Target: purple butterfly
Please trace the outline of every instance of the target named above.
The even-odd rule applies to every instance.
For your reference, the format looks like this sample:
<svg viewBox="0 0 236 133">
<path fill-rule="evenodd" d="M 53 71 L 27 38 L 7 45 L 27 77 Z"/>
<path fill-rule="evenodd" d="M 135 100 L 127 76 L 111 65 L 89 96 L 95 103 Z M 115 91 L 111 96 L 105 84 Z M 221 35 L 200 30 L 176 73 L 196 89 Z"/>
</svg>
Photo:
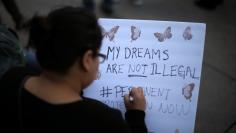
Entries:
<svg viewBox="0 0 236 133">
<path fill-rule="evenodd" d="M 165 33 L 160 33 L 158 32 L 154 33 L 154 36 L 159 40 L 157 41 L 162 42 L 166 40 L 166 39 L 170 39 L 172 37 L 171 28 L 172 27 L 167 27 L 167 29 L 163 32 Z"/>
<path fill-rule="evenodd" d="M 189 27 L 186 27 L 183 33 L 183 38 L 186 40 L 191 40 L 193 36 L 191 32 L 191 27 L 187 26 Z"/>
<path fill-rule="evenodd" d="M 108 32 L 102 27 L 101 26 L 102 30 L 102 33 L 103 37 L 107 38 L 108 36 L 109 40 L 109 41 L 113 41 L 115 37 L 115 35 L 117 32 L 119 28 L 119 26 L 116 26 L 114 27 L 110 30 Z"/>
<path fill-rule="evenodd" d="M 138 27 L 132 26 L 131 27 L 131 42 L 136 40 L 140 37 L 141 33 L 141 31 Z"/>
<path fill-rule="evenodd" d="M 185 95 L 183 96 L 187 99 L 185 100 L 190 100 L 191 103 L 192 92 L 194 88 L 195 84 L 193 83 L 191 83 L 186 86 L 182 88 L 182 95 Z"/>
</svg>

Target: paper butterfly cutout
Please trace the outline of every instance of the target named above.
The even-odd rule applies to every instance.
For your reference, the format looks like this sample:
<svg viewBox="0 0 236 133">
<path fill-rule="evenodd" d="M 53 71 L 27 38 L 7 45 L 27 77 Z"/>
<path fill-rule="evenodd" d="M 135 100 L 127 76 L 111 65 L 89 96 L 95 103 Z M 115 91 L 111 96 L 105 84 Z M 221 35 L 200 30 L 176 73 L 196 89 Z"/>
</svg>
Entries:
<svg viewBox="0 0 236 133">
<path fill-rule="evenodd" d="M 180 133 L 179 129 L 176 129 L 174 133 Z"/>
<path fill-rule="evenodd" d="M 164 40 L 169 39 L 172 37 L 171 28 L 172 27 L 167 27 L 167 29 L 163 32 L 165 33 L 157 33 L 159 32 L 154 33 L 154 36 L 157 38 L 159 42 L 163 42 Z"/>
<path fill-rule="evenodd" d="M 131 27 L 131 42 L 136 40 L 140 37 L 141 33 L 141 31 L 138 27 L 132 26 Z"/>
<path fill-rule="evenodd" d="M 183 33 L 183 38 L 186 40 L 191 40 L 193 36 L 191 32 L 191 27 L 187 26 L 189 27 L 186 27 Z"/>
<path fill-rule="evenodd" d="M 106 32 L 106 30 L 102 27 L 101 26 L 102 30 L 102 33 L 103 37 L 107 38 L 108 36 L 109 40 L 109 41 L 113 41 L 115 37 L 115 35 L 117 32 L 119 28 L 119 26 L 117 26 L 113 27 L 110 31 Z"/>
<path fill-rule="evenodd" d="M 191 103 L 192 92 L 194 88 L 195 84 L 193 83 L 191 83 L 186 86 L 182 88 L 182 93 L 186 99 L 186 100 L 190 100 Z"/>
</svg>

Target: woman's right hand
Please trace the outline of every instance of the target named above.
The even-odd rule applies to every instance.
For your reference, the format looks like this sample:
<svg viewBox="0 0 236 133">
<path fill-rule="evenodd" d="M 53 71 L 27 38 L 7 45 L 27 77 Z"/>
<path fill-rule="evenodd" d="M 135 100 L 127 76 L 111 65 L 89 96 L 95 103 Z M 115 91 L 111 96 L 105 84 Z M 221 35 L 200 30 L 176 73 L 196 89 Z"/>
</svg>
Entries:
<svg viewBox="0 0 236 133">
<path fill-rule="evenodd" d="M 124 97 L 124 101 L 126 109 L 127 110 L 138 110 L 145 111 L 146 107 L 146 102 L 145 97 L 143 91 L 144 90 L 140 87 L 133 87 L 130 92 L 130 93 L 125 95 Z"/>
</svg>

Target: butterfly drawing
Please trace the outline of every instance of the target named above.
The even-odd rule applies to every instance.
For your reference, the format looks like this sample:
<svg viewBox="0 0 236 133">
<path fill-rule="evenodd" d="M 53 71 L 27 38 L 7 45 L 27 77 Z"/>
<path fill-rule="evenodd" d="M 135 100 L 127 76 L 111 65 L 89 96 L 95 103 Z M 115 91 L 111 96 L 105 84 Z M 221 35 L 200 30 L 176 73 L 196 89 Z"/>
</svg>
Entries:
<svg viewBox="0 0 236 133">
<path fill-rule="evenodd" d="M 107 32 L 102 26 L 102 33 L 103 37 L 108 38 L 109 38 L 109 41 L 114 41 L 115 35 L 117 32 L 119 28 L 119 26 L 116 26 L 114 27 Z"/>
<path fill-rule="evenodd" d="M 183 33 L 183 38 L 186 40 L 191 40 L 193 36 L 191 32 L 191 27 L 187 26 L 189 27 L 186 27 Z"/>
<path fill-rule="evenodd" d="M 158 32 L 154 33 L 154 36 L 159 40 L 157 41 L 162 42 L 166 40 L 166 39 L 170 39 L 172 37 L 171 28 L 172 27 L 167 27 L 165 31 L 163 32 L 165 33 L 160 33 Z"/>
<path fill-rule="evenodd" d="M 191 83 L 186 86 L 182 88 L 182 95 L 185 95 L 183 96 L 187 99 L 185 100 L 190 100 L 191 103 L 192 92 L 194 88 L 195 84 L 193 83 Z"/>
<path fill-rule="evenodd" d="M 131 27 L 131 42 L 136 40 L 140 37 L 141 33 L 141 31 L 138 27 L 132 26 Z"/>
</svg>

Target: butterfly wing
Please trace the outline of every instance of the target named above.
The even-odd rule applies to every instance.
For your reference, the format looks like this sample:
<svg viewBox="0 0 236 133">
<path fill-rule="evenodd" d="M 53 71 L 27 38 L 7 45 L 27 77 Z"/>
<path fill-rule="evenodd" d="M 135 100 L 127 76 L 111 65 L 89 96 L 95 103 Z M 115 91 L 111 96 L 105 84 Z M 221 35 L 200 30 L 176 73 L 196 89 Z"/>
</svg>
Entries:
<svg viewBox="0 0 236 133">
<path fill-rule="evenodd" d="M 190 88 L 190 92 L 192 92 L 195 86 L 195 84 L 193 83 L 191 83 L 189 84 Z"/>
<path fill-rule="evenodd" d="M 191 40 L 192 38 L 191 27 L 187 26 L 189 27 L 186 27 L 184 31 L 183 36 L 185 40 Z"/>
<path fill-rule="evenodd" d="M 117 32 L 119 28 L 119 26 L 117 26 L 113 27 L 108 33 L 108 36 L 110 41 L 113 41 L 115 37 L 115 35 Z"/>
<path fill-rule="evenodd" d="M 154 32 L 154 36 L 157 38 L 159 42 L 163 42 L 165 39 L 163 34 L 161 33 L 156 32 L 155 34 Z"/>
<path fill-rule="evenodd" d="M 168 39 L 170 39 L 172 37 L 171 28 L 172 27 L 167 27 L 167 28 L 164 32 L 164 37 Z"/>
<path fill-rule="evenodd" d="M 107 33 L 108 34 L 105 29 L 101 26 L 102 34 L 103 37 L 107 37 Z"/>
<path fill-rule="evenodd" d="M 131 31 L 133 35 L 134 33 L 135 26 L 131 26 Z"/>
<path fill-rule="evenodd" d="M 134 30 L 134 37 L 136 38 L 140 37 L 141 34 L 141 30 L 137 27 L 135 27 Z"/>
</svg>

